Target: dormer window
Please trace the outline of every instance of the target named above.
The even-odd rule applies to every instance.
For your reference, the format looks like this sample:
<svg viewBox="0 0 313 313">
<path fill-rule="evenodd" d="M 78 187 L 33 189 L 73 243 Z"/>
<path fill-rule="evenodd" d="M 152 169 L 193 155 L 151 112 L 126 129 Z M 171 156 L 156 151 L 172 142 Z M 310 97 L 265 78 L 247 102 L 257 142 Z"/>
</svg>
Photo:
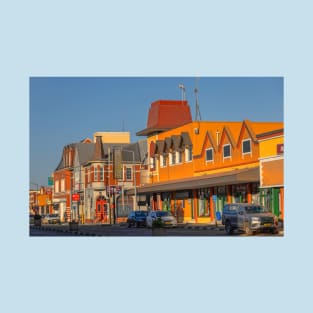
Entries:
<svg viewBox="0 0 313 313">
<path fill-rule="evenodd" d="M 160 166 L 162 167 L 166 167 L 166 156 L 164 155 L 160 155 Z"/>
<path fill-rule="evenodd" d="M 185 161 L 188 162 L 192 161 L 192 148 L 190 147 L 186 147 L 185 152 Z"/>
<path fill-rule="evenodd" d="M 250 154 L 251 152 L 251 139 L 245 139 L 247 140 L 243 140 L 242 143 L 242 154 Z"/>
<path fill-rule="evenodd" d="M 231 156 L 231 145 L 229 144 L 227 144 L 223 146 L 223 159 L 228 158 L 232 157 Z"/>
<path fill-rule="evenodd" d="M 212 162 L 213 160 L 213 148 L 210 148 L 206 149 L 206 162 Z"/>
</svg>

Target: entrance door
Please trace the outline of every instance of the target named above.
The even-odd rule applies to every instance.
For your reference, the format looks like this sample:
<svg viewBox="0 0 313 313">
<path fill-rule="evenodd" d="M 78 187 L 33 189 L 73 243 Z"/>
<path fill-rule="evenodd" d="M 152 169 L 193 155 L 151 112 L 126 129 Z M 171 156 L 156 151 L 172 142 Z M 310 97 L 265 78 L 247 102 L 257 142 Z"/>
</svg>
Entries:
<svg viewBox="0 0 313 313">
<path fill-rule="evenodd" d="M 107 207 L 107 201 L 103 196 L 99 196 L 96 201 L 96 218 L 97 222 L 106 223 L 110 222 L 109 221 Z"/>
</svg>

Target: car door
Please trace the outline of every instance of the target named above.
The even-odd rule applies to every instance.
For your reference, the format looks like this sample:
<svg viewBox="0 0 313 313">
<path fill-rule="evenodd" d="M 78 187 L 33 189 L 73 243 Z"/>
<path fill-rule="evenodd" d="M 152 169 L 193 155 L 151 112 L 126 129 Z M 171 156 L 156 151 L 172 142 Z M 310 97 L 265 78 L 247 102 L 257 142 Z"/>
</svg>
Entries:
<svg viewBox="0 0 313 313">
<path fill-rule="evenodd" d="M 238 228 L 244 229 L 245 227 L 245 211 L 244 207 L 240 206 L 239 205 L 238 212 Z"/>
</svg>

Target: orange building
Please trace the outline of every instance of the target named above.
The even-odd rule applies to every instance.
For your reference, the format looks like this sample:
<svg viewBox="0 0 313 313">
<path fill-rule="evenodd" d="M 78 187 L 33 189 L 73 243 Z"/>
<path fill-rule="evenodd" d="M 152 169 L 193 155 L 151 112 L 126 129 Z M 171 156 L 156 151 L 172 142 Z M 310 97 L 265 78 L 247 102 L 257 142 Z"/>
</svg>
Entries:
<svg viewBox="0 0 313 313">
<path fill-rule="evenodd" d="M 171 210 L 178 218 L 179 222 L 185 221 L 206 222 L 212 221 L 219 217 L 223 206 L 225 202 L 259 202 L 259 185 L 260 181 L 259 168 L 259 143 L 257 138 L 258 134 L 271 131 L 283 127 L 283 123 L 253 122 L 246 120 L 239 122 L 222 122 L 192 121 L 190 116 L 186 118 L 185 111 L 188 104 L 182 101 L 175 101 L 176 111 L 171 109 L 167 112 L 166 101 L 153 102 L 149 112 L 147 128 L 136 135 L 147 135 L 148 152 L 150 160 L 150 172 L 148 184 L 140 188 L 140 193 L 145 194 L 151 198 L 151 205 L 153 209 Z M 163 127 L 162 116 L 166 116 L 167 121 L 171 121 L 171 115 L 175 122 L 172 126 L 168 123 Z M 150 124 L 153 119 L 154 124 Z"/>
</svg>

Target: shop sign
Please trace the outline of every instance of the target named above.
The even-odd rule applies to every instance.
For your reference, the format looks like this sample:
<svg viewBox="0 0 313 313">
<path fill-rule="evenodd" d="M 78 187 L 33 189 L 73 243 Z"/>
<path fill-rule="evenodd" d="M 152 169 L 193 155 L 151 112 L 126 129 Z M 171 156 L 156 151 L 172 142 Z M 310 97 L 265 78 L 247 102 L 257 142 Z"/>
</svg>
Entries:
<svg viewBox="0 0 313 313">
<path fill-rule="evenodd" d="M 233 186 L 234 190 L 235 188 L 235 192 L 246 192 L 247 188 L 246 185 L 242 184 L 238 185 Z"/>
<path fill-rule="evenodd" d="M 183 191 L 181 192 L 177 192 L 175 195 L 175 199 L 180 199 L 178 200 L 182 199 L 185 199 L 190 198 L 190 192 L 188 191 Z"/>
<path fill-rule="evenodd" d="M 78 193 L 74 193 L 73 195 L 72 193 L 72 201 L 80 201 L 80 195 Z"/>
<path fill-rule="evenodd" d="M 107 194 L 120 194 L 121 190 L 121 187 L 119 186 L 107 186 L 106 189 Z"/>
</svg>

